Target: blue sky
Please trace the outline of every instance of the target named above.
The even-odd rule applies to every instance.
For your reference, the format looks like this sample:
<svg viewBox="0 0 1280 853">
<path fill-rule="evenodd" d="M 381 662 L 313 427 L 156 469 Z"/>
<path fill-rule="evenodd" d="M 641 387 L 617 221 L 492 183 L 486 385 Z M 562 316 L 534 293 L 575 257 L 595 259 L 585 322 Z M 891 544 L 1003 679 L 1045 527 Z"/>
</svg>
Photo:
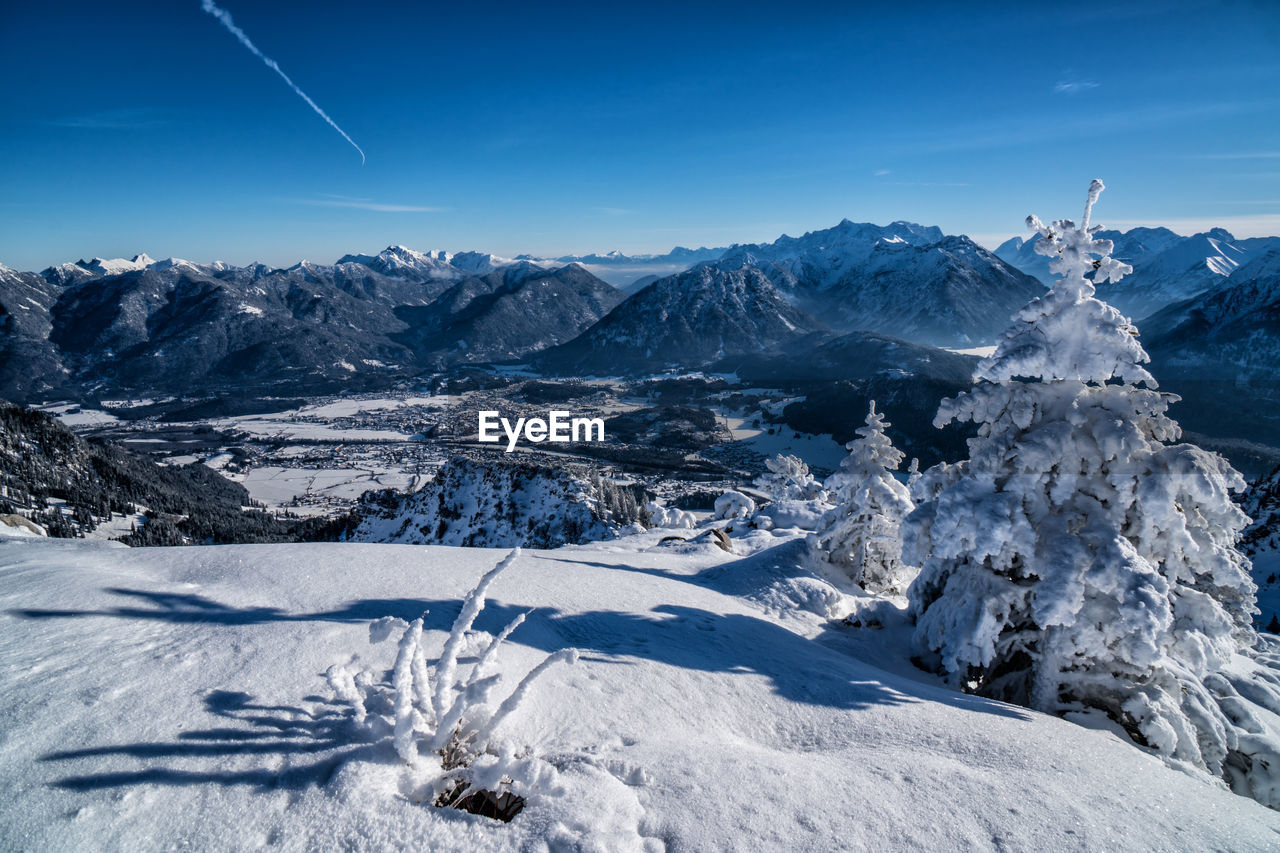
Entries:
<svg viewBox="0 0 1280 853">
<path fill-rule="evenodd" d="M 7 0 L 0 22 L 0 263 L 29 270 L 80 257 L 147 254 L 282 265 L 402 244 L 418 248 L 545 254 L 616 250 L 635 252 L 775 239 L 839 222 L 914 220 L 995 245 L 1033 211 L 1045 218 L 1077 215 L 1090 177 L 1108 182 L 1097 219 L 1107 225 L 1164 224 L 1186 234 L 1219 223 L 1241 236 L 1280 233 L 1280 3 L 856 3 L 424 3 L 222 0 L 238 26 L 366 152 L 367 161 L 195 0 L 106 4 Z"/>
</svg>

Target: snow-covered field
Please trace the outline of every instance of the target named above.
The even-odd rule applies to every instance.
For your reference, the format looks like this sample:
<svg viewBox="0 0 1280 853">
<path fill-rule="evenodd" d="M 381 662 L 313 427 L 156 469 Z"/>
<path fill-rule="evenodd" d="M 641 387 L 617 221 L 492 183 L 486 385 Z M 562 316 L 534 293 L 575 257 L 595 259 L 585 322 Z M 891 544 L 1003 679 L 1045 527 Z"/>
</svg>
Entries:
<svg viewBox="0 0 1280 853">
<path fill-rule="evenodd" d="M 58 418 L 65 425 L 72 428 L 81 427 L 96 427 L 116 423 L 120 419 L 105 411 L 90 409 L 83 409 L 80 405 L 72 403 L 56 403 L 39 407 L 39 409 Z"/>
<path fill-rule="evenodd" d="M 331 506 L 356 500 L 368 490 L 392 488 L 403 491 L 411 490 L 419 478 L 407 471 L 369 468 L 289 468 L 271 465 L 252 469 L 246 474 L 230 478 L 245 486 L 252 498 L 270 507 L 287 507 L 303 514 L 318 514 L 326 512 Z"/>
<path fill-rule="evenodd" d="M 785 849 L 1146 850 L 1273 850 L 1280 846 L 1280 814 L 1165 764 L 1112 733 L 944 689 L 908 664 L 895 630 L 850 629 L 816 616 L 802 605 L 832 591 L 801 569 L 799 542 L 762 533 L 734 543 L 755 555 L 740 558 L 706 545 L 657 546 L 662 530 L 621 540 L 523 555 L 494 584 L 476 629 L 494 633 L 518 612 L 531 612 L 498 656 L 504 683 L 513 683 L 555 649 L 577 647 L 582 660 L 548 669 L 497 732 L 499 739 L 534 751 L 550 769 L 510 825 L 413 801 L 414 769 L 403 764 L 388 738 L 371 741 L 332 694 L 324 673 L 355 658 L 380 672 L 391 667 L 395 644 L 369 645 L 369 624 L 382 616 L 426 617 L 427 657 L 435 657 L 463 596 L 503 553 L 484 549 L 341 544 L 136 549 L 94 541 L 0 540 L 0 838 L 5 849 L 52 851 L 168 849 L 681 850 Z M 463 654 L 472 661 L 481 636 Z"/>
<path fill-rule="evenodd" d="M 403 396 L 342 399 L 274 413 L 217 419 L 209 422 L 214 428 L 243 431 L 260 438 L 280 439 L 298 441 L 342 441 L 359 442 L 406 441 L 412 438 L 412 434 L 397 430 L 344 427 L 333 425 L 327 422 L 373 413 L 384 413 L 402 409 L 448 407 L 450 400 L 448 396 Z"/>
<path fill-rule="evenodd" d="M 262 439 L 274 439 L 296 441 L 359 442 L 398 442 L 411 440 L 412 435 L 398 431 L 377 429 L 343 428 L 321 423 L 300 422 L 283 419 L 277 416 L 264 416 L 217 420 L 210 423 L 217 428 L 241 430 Z"/>
<path fill-rule="evenodd" d="M 835 469 L 848 454 L 843 445 L 837 442 L 828 434 L 812 435 L 800 433 L 785 424 L 771 425 L 775 432 L 771 434 L 764 428 L 750 427 L 745 417 L 726 415 L 726 424 L 734 441 L 741 445 L 765 456 L 783 454 L 796 456 L 812 467 Z"/>
</svg>

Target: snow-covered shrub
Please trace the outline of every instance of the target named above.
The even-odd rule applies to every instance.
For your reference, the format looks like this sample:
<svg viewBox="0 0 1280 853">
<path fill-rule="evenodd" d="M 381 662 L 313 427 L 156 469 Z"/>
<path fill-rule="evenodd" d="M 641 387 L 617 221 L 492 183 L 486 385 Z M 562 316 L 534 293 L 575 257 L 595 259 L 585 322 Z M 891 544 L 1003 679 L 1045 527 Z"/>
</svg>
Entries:
<svg viewBox="0 0 1280 853">
<path fill-rule="evenodd" d="M 1249 699 L 1228 692 L 1230 662 L 1253 645 L 1254 585 L 1235 542 L 1247 520 L 1229 496 L 1245 482 L 1222 457 L 1177 441 L 1181 429 L 1165 412 L 1175 396 L 1158 393 L 1135 329 L 1119 312 L 1094 297 L 1094 284 L 1117 280 L 1131 269 L 1110 257 L 1111 241 L 1095 239 L 1090 215 L 1103 184 L 1092 182 L 1081 226 L 1064 219 L 1047 226 L 1030 216 L 1027 223 L 1044 237 L 1035 245 L 1061 276 L 1050 291 L 1018 312 L 993 354 L 979 365 L 974 389 L 942 402 L 935 425 L 971 421 L 979 426 L 966 461 L 926 472 L 914 489 L 924 500 L 905 524 L 906 558 L 923 566 L 909 593 L 917 642 L 956 687 L 1054 713 L 1093 708 L 1105 711 L 1143 745 L 1227 779 L 1237 791 L 1256 796 L 1255 773 L 1266 773 L 1276 745 L 1248 715 Z M 1273 793 L 1262 801 L 1280 807 Z"/>
<path fill-rule="evenodd" d="M 825 485 L 835 505 L 822 520 L 819 531 L 811 538 L 812 549 L 820 559 L 837 568 L 869 592 L 880 594 L 896 594 L 905 591 L 916 571 L 902 560 L 902 521 L 914 507 L 906 486 L 896 480 L 891 472 L 899 467 L 904 457 L 885 433 L 887 423 L 871 401 L 865 425 L 856 430 L 858 437 L 846 444 L 849 454 Z"/>
<path fill-rule="evenodd" d="M 667 507 L 656 501 L 651 501 L 645 505 L 644 510 L 648 518 L 649 527 L 683 529 L 689 529 L 696 527 L 696 518 L 693 513 L 673 507 Z"/>
<path fill-rule="evenodd" d="M 520 680 L 495 709 L 489 701 L 502 676 L 493 672 L 500 644 L 525 620 L 521 613 L 485 646 L 469 669 L 463 673 L 460 660 L 472 625 L 484 606 L 489 585 L 521 554 L 518 547 L 484 575 L 468 595 L 434 666 L 428 666 L 423 645 L 423 617 L 408 623 L 392 616 L 381 619 L 370 625 L 370 643 L 383 642 L 398 628 L 402 631 L 389 685 L 378 681 L 380 669 L 356 671 L 336 664 L 325 675 L 337 698 L 351 705 L 354 724 L 375 739 L 389 737 L 399 758 L 418 775 L 416 800 L 474 811 L 486 805 L 494 812 L 509 811 L 519 795 L 520 782 L 531 783 L 548 773 L 532 755 L 517 756 L 512 748 L 498 741 L 495 730 L 516 708 L 534 680 L 557 662 L 576 662 L 578 651 L 569 648 L 551 654 Z"/>
<path fill-rule="evenodd" d="M 715 518 L 720 520 L 729 519 L 729 520 L 748 517 L 755 512 L 756 506 L 754 501 L 749 497 L 737 491 L 730 490 L 725 492 L 715 500 L 714 505 Z"/>
<path fill-rule="evenodd" d="M 831 506 L 823 500 L 777 500 L 758 510 L 751 518 L 751 523 L 759 529 L 772 530 L 798 529 L 808 531 L 813 531 L 819 528 Z"/>
<path fill-rule="evenodd" d="M 797 457 L 789 455 L 778 454 L 764 462 L 768 472 L 757 477 L 754 484 L 774 500 L 819 500 L 824 498 L 823 486 L 812 475 L 806 463 Z"/>
</svg>

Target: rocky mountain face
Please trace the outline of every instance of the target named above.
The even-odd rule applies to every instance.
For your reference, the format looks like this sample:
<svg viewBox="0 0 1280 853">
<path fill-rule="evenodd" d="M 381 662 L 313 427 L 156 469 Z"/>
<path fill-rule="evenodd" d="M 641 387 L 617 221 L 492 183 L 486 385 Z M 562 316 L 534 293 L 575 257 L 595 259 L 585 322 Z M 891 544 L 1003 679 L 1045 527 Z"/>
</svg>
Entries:
<svg viewBox="0 0 1280 853">
<path fill-rule="evenodd" d="M 645 497 L 642 490 L 615 484 L 580 466 L 546 466 L 495 458 L 483 461 L 454 457 L 441 468 L 434 479 L 418 491 L 407 495 L 393 490 L 366 493 L 352 514 L 346 540 L 350 541 L 502 548 L 554 548 L 567 544 L 613 538 L 620 529 L 638 521 Z"/>
<path fill-rule="evenodd" d="M 839 331 L 878 331 L 915 342 L 941 346 L 972 346 L 990 343 L 1019 308 L 1045 291 L 1043 285 L 964 237 L 945 237 L 938 228 L 897 221 L 886 226 L 844 221 L 833 228 L 808 233 L 799 238 L 783 237 L 772 243 L 732 247 L 715 265 L 728 270 L 745 264 L 759 268 L 791 302 Z"/>
<path fill-rule="evenodd" d="M 1273 248 L 1280 247 L 1280 238 L 1238 239 L 1221 227 L 1190 236 L 1181 236 L 1166 228 L 1134 228 L 1127 232 L 1103 230 L 1098 235 L 1115 243 L 1114 257 L 1134 266 L 1134 272 L 1118 282 L 1099 286 L 1098 296 L 1132 318 L 1140 321 L 1168 306 L 1222 287 L 1236 270 Z M 1048 284 L 1054 279 L 1049 270 L 1050 258 L 1035 253 L 1034 246 L 1040 235 L 1028 239 L 1013 238 L 997 248 L 996 255 L 1010 264 Z"/>
<path fill-rule="evenodd" d="M 52 312 L 61 288 L 35 273 L 19 272 L 0 265 L 0 393 L 16 399 L 26 399 L 36 396 L 44 389 L 62 384 L 64 377 L 62 355 L 50 339 L 52 328 Z"/>
<path fill-rule="evenodd" d="M 376 387 L 442 364 L 512 357 L 571 338 L 603 316 L 623 295 L 575 264 L 550 271 L 531 264 L 508 264 L 478 277 L 452 261 L 482 269 L 494 262 L 492 256 L 443 259 L 394 247 L 364 262 L 348 261 L 329 266 L 304 262 L 287 269 L 192 264 L 182 261 L 93 261 L 65 265 L 37 274 L 0 270 L 0 393 L 21 400 L 111 392 L 174 393 L 231 386 L 303 393 L 354 387 Z M 447 299 L 434 312 L 428 308 L 447 293 Z"/>
<path fill-rule="evenodd" d="M 631 296 L 574 340 L 535 356 L 534 365 L 557 374 L 633 375 L 673 366 L 693 368 L 729 361 L 744 355 L 775 351 L 820 329 L 822 325 L 786 300 L 760 270 L 748 266 L 730 270 L 702 265 L 687 272 L 656 281 Z"/>
<path fill-rule="evenodd" d="M 576 263 L 551 271 L 523 260 L 481 276 L 473 276 L 458 282 L 426 306 L 402 306 L 396 315 L 408 325 L 405 331 L 394 336 L 421 358 L 441 364 L 512 359 L 571 340 L 614 308 L 625 297 L 621 292 L 592 275 L 581 265 Z"/>
</svg>

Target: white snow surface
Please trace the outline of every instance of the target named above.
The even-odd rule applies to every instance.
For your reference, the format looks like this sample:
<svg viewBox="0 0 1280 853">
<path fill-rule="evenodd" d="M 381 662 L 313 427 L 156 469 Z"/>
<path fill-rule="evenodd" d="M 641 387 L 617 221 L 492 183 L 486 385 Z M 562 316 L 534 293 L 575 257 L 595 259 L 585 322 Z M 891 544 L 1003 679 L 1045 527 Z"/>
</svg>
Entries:
<svg viewBox="0 0 1280 853">
<path fill-rule="evenodd" d="M 394 649 L 370 645 L 370 624 L 381 617 L 426 618 L 423 645 L 434 657 L 467 592 L 506 552 L 481 549 L 341 544 L 128 549 L 113 542 L 0 539 L 0 719 L 0 847 L 37 851 L 170 849 L 679 850 L 781 849 L 1274 850 L 1280 842 L 1280 814 L 1171 767 L 1112 733 L 944 689 L 901 659 L 893 630 L 851 629 L 799 610 L 762 609 L 771 591 L 804 581 L 802 540 L 756 532 L 753 557 L 735 557 L 710 546 L 659 547 L 655 531 L 604 544 L 525 553 L 495 582 L 460 663 L 466 663 L 518 612 L 530 614 L 502 647 L 495 669 L 509 688 L 550 652 L 576 646 L 582 660 L 544 672 L 497 734 L 516 748 L 526 745 L 553 771 L 510 825 L 413 802 L 408 795 L 411 771 L 397 756 L 390 738 L 363 740 L 323 675 L 336 663 L 390 668 Z M 881 669 L 853 655 L 871 649 Z"/>
<path fill-rule="evenodd" d="M 40 407 L 40 410 L 56 417 L 65 425 L 69 427 L 84 427 L 99 426 L 117 422 L 118 418 L 105 411 L 90 409 L 84 409 L 76 404 L 61 403 Z"/>
</svg>

